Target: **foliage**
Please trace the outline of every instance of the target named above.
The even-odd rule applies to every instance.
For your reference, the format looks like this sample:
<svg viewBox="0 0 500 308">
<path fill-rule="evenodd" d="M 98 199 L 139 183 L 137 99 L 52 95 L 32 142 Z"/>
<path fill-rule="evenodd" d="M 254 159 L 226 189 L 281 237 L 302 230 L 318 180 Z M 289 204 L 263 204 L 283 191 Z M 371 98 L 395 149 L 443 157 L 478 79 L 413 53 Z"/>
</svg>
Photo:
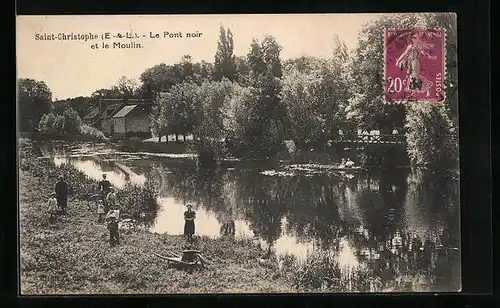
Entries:
<svg viewBox="0 0 500 308">
<path fill-rule="evenodd" d="M 43 114 L 47 113 L 51 110 L 52 94 L 45 82 L 31 79 L 19 79 L 18 84 L 18 106 L 20 131 L 26 132 L 30 132 L 34 131 L 38 128 L 38 124 Z"/>
<path fill-rule="evenodd" d="M 353 120 L 360 129 L 367 130 L 377 129 L 384 133 L 390 133 L 394 129 L 401 131 L 404 125 L 405 111 L 403 104 L 393 105 L 383 104 L 384 78 L 384 46 L 383 29 L 411 29 L 425 27 L 425 20 L 415 14 L 392 14 L 384 16 L 380 19 L 372 23 L 366 25 L 361 31 L 359 35 L 359 45 L 354 53 L 352 61 L 352 75 L 354 92 L 355 94 L 348 107 L 349 119 Z"/>
<path fill-rule="evenodd" d="M 75 98 L 69 98 L 67 99 L 54 101 L 53 105 L 55 113 L 60 113 L 60 111 L 66 109 L 68 106 L 75 110 L 81 118 L 85 117 L 89 113 L 90 113 L 94 107 L 95 109 L 98 105 L 98 101 L 97 97 L 84 97 L 80 96 Z"/>
<path fill-rule="evenodd" d="M 235 79 L 240 85 L 244 86 L 248 86 L 250 81 L 249 79 L 250 77 L 250 67 L 247 58 L 242 56 L 237 56 L 239 57 L 235 57 L 235 62 L 236 68 Z"/>
<path fill-rule="evenodd" d="M 91 126 L 84 124 L 83 123 L 80 127 L 80 134 L 88 137 L 93 140 L 107 140 L 107 137 L 99 130 Z"/>
<path fill-rule="evenodd" d="M 193 132 L 197 139 L 198 152 L 207 151 L 209 155 L 213 155 L 216 160 L 226 155 L 225 139 L 227 135 L 224 126 L 224 107 L 231 98 L 233 84 L 228 79 L 224 79 L 220 82 L 205 82 L 195 90 L 194 97 L 196 104 L 196 120 Z"/>
<path fill-rule="evenodd" d="M 226 78 L 232 81 L 235 77 L 236 70 L 235 57 L 233 54 L 234 47 L 233 40 L 233 35 L 230 29 L 224 29 L 221 25 L 220 31 L 217 51 L 215 55 L 214 67 L 213 72 L 213 78 L 216 82 Z"/>
<path fill-rule="evenodd" d="M 139 88 L 139 84 L 137 80 L 131 79 L 124 76 L 121 76 L 114 88 L 119 93 L 121 98 L 132 98 L 136 96 L 138 92 Z"/>
<path fill-rule="evenodd" d="M 65 180 L 68 184 L 71 197 L 77 200 L 82 200 L 86 201 L 90 195 L 97 193 L 98 185 L 97 181 L 87 176 L 84 172 L 77 169 L 70 163 L 65 163 L 57 165 L 51 160 L 41 157 L 36 157 L 31 148 L 28 141 L 24 141 L 23 146 L 20 150 L 20 169 L 24 171 L 29 171 L 33 176 L 42 178 L 49 183 L 55 183 L 60 175 L 64 176 Z M 122 212 L 136 217 L 142 211 L 150 212 L 156 215 L 158 209 L 158 205 L 154 191 L 151 187 L 142 187 L 131 185 L 127 185 L 122 189 L 118 190 L 117 195 Z"/>
<path fill-rule="evenodd" d="M 39 130 L 43 137 L 58 138 L 75 138 L 79 136 L 87 140 L 107 140 L 103 133 L 97 129 L 82 123 L 82 121 L 78 113 L 67 104 L 60 104 L 53 112 L 43 115 L 39 123 Z"/>
<path fill-rule="evenodd" d="M 244 129 L 243 138 L 245 142 L 249 153 L 254 157 L 264 157 L 272 155 L 276 152 L 284 137 L 285 125 L 285 110 L 280 99 L 281 87 L 282 67 L 280 57 L 281 46 L 276 41 L 274 37 L 266 35 L 260 44 L 255 38 L 251 44 L 247 57 L 250 69 L 250 91 L 255 98 L 253 103 L 248 109 L 249 116 L 247 124 Z"/>
<path fill-rule="evenodd" d="M 211 78 L 213 70 L 213 64 L 204 61 L 193 63 L 192 58 L 188 55 L 184 55 L 181 60 L 173 65 L 168 65 L 164 63 L 159 64 L 147 69 L 141 74 L 140 79 L 142 83 L 140 90 L 143 97 L 153 98 L 160 93 L 164 92 L 168 92 L 170 88 L 185 81 L 191 81 L 199 84 L 204 81 Z"/>
<path fill-rule="evenodd" d="M 458 168 L 458 149 L 456 139 L 456 129 L 452 120 L 449 118 L 446 106 L 439 104 L 433 104 L 417 103 L 409 106 L 406 117 L 406 122 L 405 126 L 406 130 L 407 151 L 413 165 L 435 168 Z"/>
<path fill-rule="evenodd" d="M 297 144 L 302 144 L 307 140 L 324 142 L 335 137 L 345 118 L 344 111 L 349 95 L 348 86 L 343 78 L 342 68 L 340 63 L 341 59 L 324 60 L 302 57 L 297 63 L 289 62 L 283 80 L 283 86 L 281 98 L 286 107 L 291 136 Z"/>
<path fill-rule="evenodd" d="M 68 107 L 60 114 L 51 113 L 43 115 L 40 121 L 38 130 L 44 135 L 51 136 L 67 134 L 79 134 L 82 123 L 81 119 L 76 111 L 71 108 L 72 107 Z"/>
<path fill-rule="evenodd" d="M 155 130 L 161 134 L 168 132 L 178 134 L 187 134 L 193 131 L 196 109 L 193 94 L 198 85 L 192 82 L 184 82 L 171 88 L 169 92 L 158 94 L 154 102 L 152 117 L 152 121 L 154 124 Z"/>
<path fill-rule="evenodd" d="M 151 213 L 156 214 L 159 206 L 153 189 L 144 189 L 143 187 L 127 183 L 124 187 L 117 192 L 117 198 L 119 205 L 120 210 L 125 213 L 129 214 L 136 219 L 140 217 L 140 212 Z"/>
<path fill-rule="evenodd" d="M 145 96 L 149 96 L 153 97 L 157 93 L 163 92 L 167 91 L 170 87 L 176 84 L 181 82 L 179 73 L 176 67 L 166 65 L 165 63 L 162 63 L 147 69 L 141 74 L 140 79 L 142 83 L 141 90 Z"/>
</svg>

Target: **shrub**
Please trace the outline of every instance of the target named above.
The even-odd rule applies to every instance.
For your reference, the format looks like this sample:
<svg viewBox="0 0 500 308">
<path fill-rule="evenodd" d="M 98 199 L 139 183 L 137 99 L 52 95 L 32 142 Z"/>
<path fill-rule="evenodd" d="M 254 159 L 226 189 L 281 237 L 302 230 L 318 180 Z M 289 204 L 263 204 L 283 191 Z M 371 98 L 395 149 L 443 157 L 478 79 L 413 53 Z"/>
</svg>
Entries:
<svg viewBox="0 0 500 308">
<path fill-rule="evenodd" d="M 63 164 L 56 166 L 53 160 L 35 156 L 31 148 L 24 148 L 20 150 L 20 167 L 22 171 L 29 171 L 34 177 L 44 177 L 49 182 L 56 182 L 58 175 L 63 175 L 69 185 L 70 193 L 74 199 L 85 200 L 92 194 L 97 192 L 98 182 L 68 163 Z M 155 217 L 159 206 L 157 202 L 154 190 L 149 187 L 143 187 L 131 184 L 127 184 L 123 189 L 117 191 L 117 195 L 122 213 L 129 214 L 138 219 L 140 212 L 146 212 L 151 213 L 150 217 Z"/>
<path fill-rule="evenodd" d="M 408 155 L 413 165 L 434 168 L 456 168 L 458 165 L 458 148 L 455 137 L 456 135 L 456 129 L 448 114 L 449 110 L 444 106 L 437 104 L 419 104 L 410 104 L 406 117 L 406 122 L 405 126 L 406 130 L 407 149 Z"/>
<path fill-rule="evenodd" d="M 53 138 L 68 137 L 80 135 L 86 139 L 98 141 L 107 140 L 103 133 L 97 129 L 88 125 L 82 123 L 82 121 L 77 112 L 73 109 L 69 107 L 65 107 L 61 113 L 49 113 L 43 115 L 39 123 L 39 131 L 42 136 Z"/>
<path fill-rule="evenodd" d="M 281 267 L 280 268 L 280 275 L 284 277 L 292 286 L 298 289 L 309 290 L 328 290 L 336 292 L 362 292 L 370 290 L 370 276 L 368 270 L 361 267 L 345 268 L 343 269 L 332 253 L 318 251 L 307 256 L 305 260 L 297 260 L 293 255 L 286 255 L 280 256 Z"/>
<path fill-rule="evenodd" d="M 108 139 L 101 131 L 95 128 L 85 124 L 82 124 L 80 127 L 80 133 L 83 135 L 88 136 L 91 138 L 90 139 L 98 141 L 104 141 Z"/>
<path fill-rule="evenodd" d="M 151 216 L 155 216 L 159 206 L 154 192 L 152 189 L 146 188 L 132 184 L 128 183 L 122 189 L 117 192 L 117 197 L 121 211 L 129 214 L 134 218 L 138 219 L 141 212 L 150 213 L 155 214 Z"/>
</svg>

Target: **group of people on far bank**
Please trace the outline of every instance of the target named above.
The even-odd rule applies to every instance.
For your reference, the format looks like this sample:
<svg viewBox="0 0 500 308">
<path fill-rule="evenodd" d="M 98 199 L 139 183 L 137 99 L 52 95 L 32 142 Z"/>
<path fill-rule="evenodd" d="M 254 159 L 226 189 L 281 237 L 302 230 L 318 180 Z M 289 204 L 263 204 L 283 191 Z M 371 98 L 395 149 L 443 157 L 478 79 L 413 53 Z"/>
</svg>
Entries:
<svg viewBox="0 0 500 308">
<path fill-rule="evenodd" d="M 104 174 L 98 184 L 99 197 L 97 200 L 97 223 L 105 223 L 110 233 L 109 240 L 110 246 L 119 245 L 120 239 L 118 228 L 119 216 L 119 207 L 115 188 L 107 178 L 106 174 Z M 60 175 L 55 185 L 55 192 L 51 194 L 48 202 L 49 222 L 54 223 L 59 215 L 67 215 L 67 209 L 69 190 L 69 186 L 62 175 Z M 188 242 L 192 242 L 195 231 L 195 225 L 194 221 L 196 217 L 196 213 L 192 208 L 192 204 L 187 204 L 187 209 L 184 213 L 184 235 Z"/>
</svg>

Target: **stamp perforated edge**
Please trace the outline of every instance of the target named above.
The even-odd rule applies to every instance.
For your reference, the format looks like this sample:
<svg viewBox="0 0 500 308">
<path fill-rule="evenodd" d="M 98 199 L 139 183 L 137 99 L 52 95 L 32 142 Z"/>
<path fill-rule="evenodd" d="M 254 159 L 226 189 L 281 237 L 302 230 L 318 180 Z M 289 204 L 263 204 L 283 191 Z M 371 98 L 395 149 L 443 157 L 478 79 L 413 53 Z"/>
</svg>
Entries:
<svg viewBox="0 0 500 308">
<path fill-rule="evenodd" d="M 433 103 L 444 104 L 447 98 L 446 94 L 447 90 L 446 84 L 447 80 L 447 54 L 446 50 L 447 36 L 447 30 L 444 28 L 438 28 L 416 29 L 404 29 L 409 31 L 414 30 L 419 30 L 423 31 L 428 30 L 442 30 L 444 35 L 443 40 L 443 49 L 442 51 L 443 55 L 443 59 L 442 63 L 443 67 L 443 78 L 442 82 L 443 96 L 443 100 L 411 100 L 387 101 L 386 99 L 385 90 L 387 77 L 386 64 L 386 59 L 387 54 L 386 49 L 386 35 L 385 37 L 387 31 L 397 31 L 402 29 L 386 28 L 381 29 L 382 36 L 383 46 L 383 63 L 384 77 L 382 83 L 382 87 L 383 91 L 382 96 L 382 101 L 385 106 L 385 104 L 389 105 L 400 104 L 411 102 L 426 103 Z"/>
</svg>

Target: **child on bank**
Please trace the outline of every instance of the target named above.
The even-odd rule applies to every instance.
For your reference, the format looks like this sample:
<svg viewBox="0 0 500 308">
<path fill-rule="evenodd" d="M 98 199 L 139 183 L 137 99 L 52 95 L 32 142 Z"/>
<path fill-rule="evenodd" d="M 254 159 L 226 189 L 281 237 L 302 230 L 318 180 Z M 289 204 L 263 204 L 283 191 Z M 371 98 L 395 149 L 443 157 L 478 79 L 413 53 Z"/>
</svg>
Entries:
<svg viewBox="0 0 500 308">
<path fill-rule="evenodd" d="M 107 227 L 110 233 L 110 237 L 109 242 L 111 247 L 113 247 L 117 245 L 119 245 L 119 233 L 118 228 L 119 212 L 120 211 L 117 210 L 113 211 L 109 211 L 106 217 L 107 225 Z"/>
<path fill-rule="evenodd" d="M 55 222 L 59 208 L 57 204 L 56 193 L 52 193 L 49 198 L 48 203 L 48 209 L 50 217 L 49 218 L 49 222 L 51 223 Z"/>
<path fill-rule="evenodd" d="M 102 223 L 104 222 L 105 208 L 102 200 L 99 200 L 97 208 L 98 219 L 97 221 L 98 223 Z"/>
</svg>

